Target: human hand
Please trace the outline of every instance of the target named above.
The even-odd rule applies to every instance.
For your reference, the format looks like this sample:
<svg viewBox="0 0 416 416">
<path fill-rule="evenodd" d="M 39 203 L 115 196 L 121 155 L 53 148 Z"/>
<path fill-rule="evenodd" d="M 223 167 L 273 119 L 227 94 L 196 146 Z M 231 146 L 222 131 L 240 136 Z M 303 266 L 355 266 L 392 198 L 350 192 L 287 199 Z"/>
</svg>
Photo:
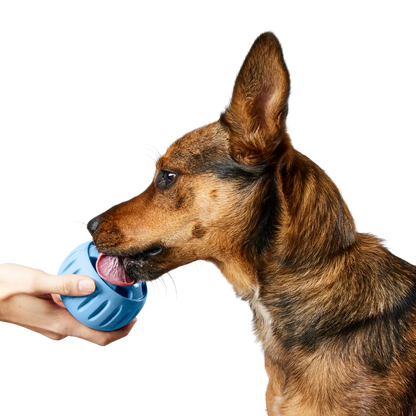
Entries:
<svg viewBox="0 0 416 416">
<path fill-rule="evenodd" d="M 15 264 L 0 264 L 0 321 L 12 323 L 29 329 L 55 340 L 60 340 L 70 336 L 77 337 L 104 346 L 128 335 L 135 323 L 136 319 L 123 328 L 115 331 L 107 332 L 98 331 L 90 328 L 77 321 L 64 307 L 59 295 L 84 296 L 95 291 L 95 283 L 93 279 L 80 275 L 65 275 L 59 276 L 51 275 L 39 270 Z"/>
</svg>

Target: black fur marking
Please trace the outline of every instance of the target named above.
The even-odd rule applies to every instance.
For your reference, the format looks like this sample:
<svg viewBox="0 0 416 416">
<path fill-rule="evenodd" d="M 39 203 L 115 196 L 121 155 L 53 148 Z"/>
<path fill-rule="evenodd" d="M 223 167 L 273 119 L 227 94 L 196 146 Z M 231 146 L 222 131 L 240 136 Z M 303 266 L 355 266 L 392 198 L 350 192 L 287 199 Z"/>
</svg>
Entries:
<svg viewBox="0 0 416 416">
<path fill-rule="evenodd" d="M 408 263 L 389 253 L 389 260 L 390 266 L 386 274 L 375 276 L 380 282 L 384 281 L 385 291 L 394 292 L 394 288 L 396 276 L 407 275 L 410 284 L 406 295 L 397 298 L 391 309 L 377 315 L 350 321 L 351 310 L 340 311 L 334 315 L 323 312 L 323 316 L 316 314 L 312 316 L 307 314 L 301 315 L 297 313 L 299 302 L 295 294 L 288 293 L 279 295 L 278 300 L 272 304 L 279 309 L 280 320 L 285 321 L 284 328 L 283 344 L 285 348 L 300 347 L 312 354 L 322 343 L 330 343 L 337 342 L 344 349 L 357 349 L 362 351 L 362 363 L 367 366 L 370 371 L 380 374 L 386 373 L 395 360 L 401 359 L 408 349 L 405 339 L 405 333 L 409 330 L 408 323 L 410 319 L 409 315 L 415 312 L 416 298 L 416 278 L 413 267 Z"/>
<path fill-rule="evenodd" d="M 258 211 L 254 213 L 258 218 L 255 226 L 250 233 L 248 240 L 244 247 L 244 250 L 249 250 L 253 253 L 262 254 L 266 248 L 270 246 L 279 227 L 279 201 L 277 187 L 278 186 L 275 179 L 275 168 L 271 165 L 262 164 L 258 165 L 250 166 L 239 163 L 232 159 L 225 159 L 218 162 L 211 167 L 211 171 L 217 175 L 220 179 L 237 181 L 241 190 L 257 182 L 259 186 L 266 188 L 261 191 L 266 196 L 262 200 Z"/>
<path fill-rule="evenodd" d="M 213 164 L 209 170 L 215 174 L 221 179 L 228 180 L 234 180 L 238 181 L 241 185 L 243 187 L 249 186 L 259 179 L 265 172 L 265 165 L 249 166 L 241 164 L 237 162 L 232 159 L 226 159 L 224 160 L 218 161 L 214 164 Z"/>
<path fill-rule="evenodd" d="M 280 203 L 277 189 L 277 185 L 273 177 L 272 179 L 268 179 L 267 184 L 267 189 L 266 193 L 267 197 L 262 200 L 258 222 L 252 233 L 249 244 L 252 244 L 255 250 L 258 254 L 262 254 L 271 244 L 273 241 L 275 236 L 279 229 L 279 217 Z"/>
</svg>

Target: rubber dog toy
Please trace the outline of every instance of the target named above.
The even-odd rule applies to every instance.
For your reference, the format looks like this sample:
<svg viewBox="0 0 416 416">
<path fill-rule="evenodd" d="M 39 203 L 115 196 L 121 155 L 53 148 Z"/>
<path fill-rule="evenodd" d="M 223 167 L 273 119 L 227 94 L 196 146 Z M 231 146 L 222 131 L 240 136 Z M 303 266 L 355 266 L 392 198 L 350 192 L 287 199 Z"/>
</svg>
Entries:
<svg viewBox="0 0 416 416">
<path fill-rule="evenodd" d="M 80 274 L 88 276 L 94 279 L 96 285 L 96 289 L 91 295 L 78 297 L 68 296 L 61 296 L 63 302 L 67 309 L 78 321 L 91 328 L 102 331 L 112 331 L 120 328 L 128 324 L 131 320 L 135 318 L 144 306 L 147 296 L 147 287 L 145 282 L 139 282 L 129 286 L 117 286 L 102 279 L 98 274 L 95 268 L 99 253 L 92 241 L 82 244 L 73 250 L 64 261 L 61 266 L 58 273 L 59 275 L 68 274 Z"/>
</svg>

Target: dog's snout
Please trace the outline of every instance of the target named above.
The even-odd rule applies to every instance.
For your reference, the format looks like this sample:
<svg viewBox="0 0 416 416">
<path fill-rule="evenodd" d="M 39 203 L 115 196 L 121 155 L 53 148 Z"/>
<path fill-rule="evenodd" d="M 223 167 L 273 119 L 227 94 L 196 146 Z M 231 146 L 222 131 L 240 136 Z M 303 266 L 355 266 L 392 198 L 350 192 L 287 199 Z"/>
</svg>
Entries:
<svg viewBox="0 0 416 416">
<path fill-rule="evenodd" d="M 87 225 L 87 228 L 91 235 L 92 237 L 100 225 L 100 223 L 102 218 L 101 216 L 97 216 L 89 221 Z"/>
</svg>

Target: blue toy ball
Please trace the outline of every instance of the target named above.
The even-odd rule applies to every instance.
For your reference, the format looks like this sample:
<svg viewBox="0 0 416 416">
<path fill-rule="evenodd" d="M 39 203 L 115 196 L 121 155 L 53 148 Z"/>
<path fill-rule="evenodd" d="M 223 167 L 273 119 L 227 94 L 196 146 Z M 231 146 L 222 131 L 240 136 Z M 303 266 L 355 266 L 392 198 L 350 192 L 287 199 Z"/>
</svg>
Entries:
<svg viewBox="0 0 416 416">
<path fill-rule="evenodd" d="M 91 295 L 78 297 L 68 296 L 61 296 L 63 302 L 67 309 L 78 321 L 91 328 L 102 331 L 112 331 L 120 328 L 126 325 L 135 318 L 143 307 L 147 297 L 147 287 L 145 282 L 138 282 L 131 286 L 117 286 L 107 282 L 100 277 L 96 271 L 95 267 L 99 254 L 92 241 L 82 244 L 72 251 L 64 261 L 61 266 L 58 273 L 59 275 L 68 274 L 80 274 L 88 276 L 94 279 L 96 285 L 96 289 Z"/>
</svg>

